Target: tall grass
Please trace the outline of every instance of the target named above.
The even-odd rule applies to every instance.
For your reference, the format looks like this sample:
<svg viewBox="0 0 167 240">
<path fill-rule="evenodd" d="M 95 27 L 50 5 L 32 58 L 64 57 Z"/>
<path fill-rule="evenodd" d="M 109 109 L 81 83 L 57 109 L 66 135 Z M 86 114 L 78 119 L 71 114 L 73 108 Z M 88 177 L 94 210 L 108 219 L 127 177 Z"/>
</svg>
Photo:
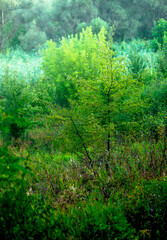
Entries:
<svg viewBox="0 0 167 240">
<path fill-rule="evenodd" d="M 27 53 L 20 49 L 13 50 L 9 49 L 8 49 L 5 54 L 0 53 L 0 82 L 1 80 L 3 75 L 8 68 L 11 72 L 17 72 L 18 77 L 25 79 L 23 80 L 32 81 L 37 81 L 42 72 L 41 71 L 40 65 L 41 59 L 40 53 L 35 52 L 33 53 Z"/>
</svg>

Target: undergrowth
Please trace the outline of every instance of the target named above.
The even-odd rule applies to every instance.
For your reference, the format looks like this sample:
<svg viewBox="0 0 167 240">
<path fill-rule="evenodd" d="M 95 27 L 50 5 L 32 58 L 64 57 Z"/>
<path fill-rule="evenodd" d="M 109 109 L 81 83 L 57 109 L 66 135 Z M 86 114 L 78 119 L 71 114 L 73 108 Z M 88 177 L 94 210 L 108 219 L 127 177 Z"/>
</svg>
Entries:
<svg viewBox="0 0 167 240">
<path fill-rule="evenodd" d="M 160 141 L 152 146 L 147 142 L 143 143 L 136 143 L 129 147 L 125 145 L 117 146 L 113 152 L 113 159 L 109 174 L 102 164 L 100 168 L 95 165 L 91 168 L 70 154 L 64 155 L 56 152 L 48 153 L 43 153 L 25 148 L 20 149 L 10 146 L 1 149 L 1 159 L 5 159 L 2 165 L 6 174 L 12 167 L 12 163 L 8 167 L 8 156 L 13 157 L 13 163 L 17 174 L 14 182 L 8 174 L 8 184 L 1 185 L 0 204 L 0 223 L 1 229 L 0 234 L 2 239 L 92 239 L 166 239 L 165 231 L 167 212 L 166 213 L 167 190 L 167 183 L 165 175 L 161 177 L 160 171 L 162 156 L 156 153 L 156 149 L 161 145 Z M 25 169 L 28 164 L 31 173 Z"/>
</svg>

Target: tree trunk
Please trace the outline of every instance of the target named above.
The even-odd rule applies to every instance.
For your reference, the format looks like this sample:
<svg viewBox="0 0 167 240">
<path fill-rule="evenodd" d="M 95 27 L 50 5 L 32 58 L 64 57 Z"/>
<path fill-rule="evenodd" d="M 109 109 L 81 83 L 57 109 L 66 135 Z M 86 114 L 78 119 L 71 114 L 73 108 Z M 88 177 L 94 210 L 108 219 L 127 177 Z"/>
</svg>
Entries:
<svg viewBox="0 0 167 240">
<path fill-rule="evenodd" d="M 85 154 L 88 160 L 91 167 L 93 167 L 93 161 L 89 154 L 89 153 L 86 146 L 80 133 L 75 123 L 71 117 L 70 118 L 75 129 L 78 136 L 85 151 Z"/>
<path fill-rule="evenodd" d="M 1 51 L 3 50 L 4 46 L 4 28 L 5 24 L 4 15 L 4 10 L 2 6 L 1 13 L 1 17 L 2 27 L 2 31 L 1 35 L 2 33 L 1 37 L 1 41 L 0 45 Z"/>
<path fill-rule="evenodd" d="M 160 167 L 160 175 L 162 176 L 163 175 L 163 171 L 167 163 L 167 157 L 166 153 L 167 147 L 167 124 L 165 124 L 164 137 L 164 145 L 162 157 L 162 161 Z"/>
<path fill-rule="evenodd" d="M 109 169 L 109 163 L 111 155 L 111 138 L 110 131 L 108 131 L 107 142 L 107 151 L 108 155 L 106 165 L 106 170 L 108 173 Z M 110 128 L 111 119 L 110 116 L 110 109 L 108 109 L 108 124 Z M 110 104 L 110 90 L 109 88 L 108 95 L 108 108 Z"/>
</svg>

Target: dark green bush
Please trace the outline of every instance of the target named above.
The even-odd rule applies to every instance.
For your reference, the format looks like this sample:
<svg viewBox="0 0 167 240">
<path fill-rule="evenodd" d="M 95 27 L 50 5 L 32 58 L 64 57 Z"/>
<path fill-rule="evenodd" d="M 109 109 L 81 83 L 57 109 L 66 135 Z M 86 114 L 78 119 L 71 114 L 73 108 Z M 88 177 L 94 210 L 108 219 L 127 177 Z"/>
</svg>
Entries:
<svg viewBox="0 0 167 240">
<path fill-rule="evenodd" d="M 164 44 L 164 38 L 165 34 L 167 31 L 167 21 L 165 19 L 161 19 L 157 22 L 158 23 L 154 22 L 154 26 L 152 30 L 152 36 L 154 37 L 153 46 L 155 49 L 156 51 L 159 47 L 160 46 L 162 48 Z"/>
<path fill-rule="evenodd" d="M 51 206 L 45 203 L 44 199 L 40 198 L 40 196 L 33 195 L 30 188 L 24 179 L 25 174 L 29 173 L 29 169 L 23 161 L 25 161 L 25 159 L 18 157 L 16 157 L 11 154 L 7 147 L 0 148 L 0 176 L 1 174 L 0 182 L 1 186 L 0 199 L 0 239 L 6 240 L 9 239 L 17 240 L 26 239 L 53 239 L 52 237 L 50 238 L 52 223 L 51 224 L 52 219 Z"/>
<path fill-rule="evenodd" d="M 28 192 L 23 184 L 22 187 L 15 188 L 4 192 L 4 193 L 0 198 L 0 238 L 4 240 L 10 239 L 17 240 L 26 239 L 24 240 L 33 239 L 54 239 L 52 235 L 52 219 L 53 221 L 51 210 L 51 206 L 46 204 L 44 200 L 39 197 L 28 196 Z"/>
<path fill-rule="evenodd" d="M 93 199 L 85 205 L 78 205 L 70 209 L 69 209 L 67 213 L 59 212 L 55 224 L 56 231 L 59 233 L 59 237 L 56 239 L 81 239 L 85 240 L 94 239 L 107 239 L 134 239 L 134 230 L 131 228 L 122 212 L 112 203 L 106 204 L 105 206 L 103 202 Z"/>
<path fill-rule="evenodd" d="M 136 189 L 128 195 L 127 199 L 125 206 L 125 210 L 128 221 L 131 225 L 131 226 L 137 230 L 140 236 L 140 239 L 166 239 L 166 230 L 167 208 L 167 182 L 164 180 L 154 180 L 150 181 L 144 181 L 141 186 L 136 186 Z M 145 233 L 146 234 L 145 238 L 141 235 Z"/>
<path fill-rule="evenodd" d="M 13 71 L 7 68 L 0 83 L 0 106 L 1 110 L 0 115 L 0 129 L 2 136 L 5 140 L 10 140 L 14 139 L 15 140 L 23 136 L 27 130 L 31 125 L 32 114 L 34 114 L 38 108 L 37 106 L 37 95 L 35 92 L 35 88 L 32 83 L 25 80 L 20 76 L 18 72 Z"/>
</svg>

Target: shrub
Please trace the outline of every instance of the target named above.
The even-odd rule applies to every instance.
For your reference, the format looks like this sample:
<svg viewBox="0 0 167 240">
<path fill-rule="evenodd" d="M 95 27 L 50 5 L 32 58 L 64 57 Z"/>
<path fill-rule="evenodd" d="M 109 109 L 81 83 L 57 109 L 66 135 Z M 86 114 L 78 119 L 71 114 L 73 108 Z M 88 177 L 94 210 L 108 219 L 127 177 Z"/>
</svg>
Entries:
<svg viewBox="0 0 167 240">
<path fill-rule="evenodd" d="M 51 211 L 51 206 L 38 196 L 37 197 L 34 193 L 33 197 L 28 189 L 31 188 L 25 180 L 25 174 L 31 173 L 26 163 L 26 159 L 14 156 L 9 150 L 7 146 L 0 148 L 0 179 L 1 183 L 0 202 L 0 238 L 5 240 L 12 239 L 20 240 L 21 239 L 29 239 L 33 238 L 38 239 L 53 239 L 52 237 L 50 238 L 52 223 Z M 30 179 L 30 174 L 28 178 Z"/>
<path fill-rule="evenodd" d="M 101 239 L 108 239 L 106 240 L 113 239 L 134 239 L 134 230 L 130 226 L 127 221 L 122 212 L 112 205 L 112 203 L 105 205 L 99 201 L 93 200 L 88 203 L 84 206 L 85 205 L 78 206 L 68 210 L 67 214 L 60 211 L 57 216 L 55 224 L 56 232 L 59 236 L 58 239 L 90 239 L 94 240 Z"/>
<path fill-rule="evenodd" d="M 0 199 L 0 207 L 1 205 L 0 212 L 1 217 L 0 220 L 0 235 L 1 239 L 15 239 L 19 240 L 24 239 L 28 240 L 29 239 L 54 239 L 54 235 L 52 235 L 53 211 L 51 214 L 51 205 L 45 203 L 45 201 L 39 197 L 35 196 L 28 196 L 28 192 L 23 184 L 22 186 L 17 186 L 17 188 L 12 188 L 4 192 Z"/>
<path fill-rule="evenodd" d="M 81 77 L 86 80 L 96 78 L 99 74 L 99 62 L 97 57 L 99 49 L 99 42 L 97 37 L 93 33 L 91 28 L 86 28 L 88 29 L 82 31 L 82 33 L 73 37 L 72 35 L 70 39 L 64 39 L 61 41 L 59 46 L 55 43 L 51 41 L 48 42 L 48 47 L 43 52 L 43 58 L 42 67 L 45 75 L 44 81 L 45 91 L 49 92 L 50 97 L 52 102 L 57 104 L 63 107 L 69 107 L 69 103 L 71 99 L 77 99 L 77 80 Z M 105 38 L 106 30 L 105 32 L 104 28 L 101 34 L 102 38 Z"/>
<path fill-rule="evenodd" d="M 158 23 L 154 22 L 154 26 L 152 30 L 152 35 L 154 39 L 153 44 L 154 49 L 156 50 L 160 47 L 158 46 L 159 44 L 161 48 L 163 48 L 164 42 L 165 31 L 166 33 L 167 31 L 167 21 L 163 19 L 161 19 L 157 22 Z"/>
<path fill-rule="evenodd" d="M 17 72 L 12 72 L 8 69 L 7 69 L 3 77 L 2 81 L 0 85 L 0 92 L 1 98 L 0 103 L 2 110 L 1 121 L 1 125 L 0 129 L 4 137 L 4 138 L 9 139 L 11 140 L 12 138 L 16 139 L 22 136 L 27 128 L 31 125 L 31 123 L 28 119 L 33 111 L 32 103 L 35 97 L 33 93 L 33 89 L 31 84 L 21 79 L 20 78 L 17 74 Z"/>
<path fill-rule="evenodd" d="M 165 227 L 166 225 L 167 211 L 166 207 L 167 203 L 167 184 L 166 180 L 153 180 L 151 181 L 144 181 L 142 185 L 136 187 L 133 192 L 128 195 L 128 200 L 125 206 L 125 210 L 128 221 L 131 225 L 133 227 L 139 232 L 141 240 L 145 236 L 144 240 L 145 239 L 166 239 Z"/>
</svg>

